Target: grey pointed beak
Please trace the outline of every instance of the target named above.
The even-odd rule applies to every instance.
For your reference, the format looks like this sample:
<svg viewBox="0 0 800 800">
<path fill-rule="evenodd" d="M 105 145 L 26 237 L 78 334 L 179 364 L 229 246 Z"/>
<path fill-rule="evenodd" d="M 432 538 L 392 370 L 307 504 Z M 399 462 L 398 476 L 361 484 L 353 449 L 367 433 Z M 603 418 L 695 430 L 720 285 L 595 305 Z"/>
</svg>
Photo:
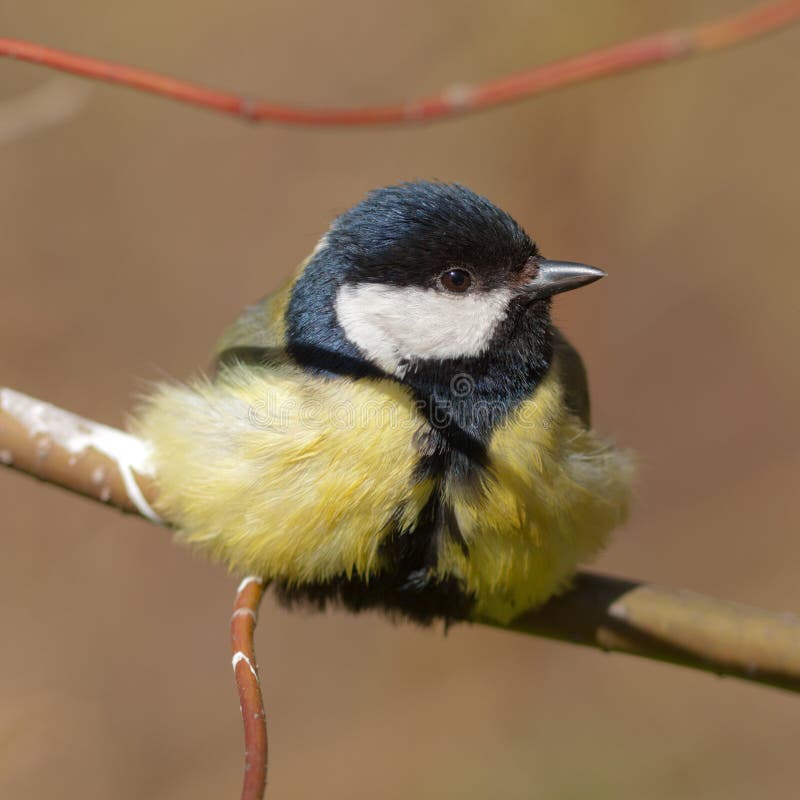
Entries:
<svg viewBox="0 0 800 800">
<path fill-rule="evenodd" d="M 539 298 L 543 298 L 584 286 L 606 276 L 605 272 L 598 268 L 575 262 L 559 261 L 541 259 L 537 261 L 538 268 L 536 274 L 530 282 L 525 285 L 524 292 Z"/>
</svg>

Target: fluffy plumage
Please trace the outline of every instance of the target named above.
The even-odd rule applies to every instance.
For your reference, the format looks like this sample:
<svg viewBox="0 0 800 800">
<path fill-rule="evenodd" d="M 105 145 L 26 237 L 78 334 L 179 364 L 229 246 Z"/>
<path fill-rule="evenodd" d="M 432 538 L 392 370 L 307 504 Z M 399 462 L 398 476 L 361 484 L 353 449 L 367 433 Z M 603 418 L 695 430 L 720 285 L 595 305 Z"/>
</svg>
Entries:
<svg viewBox="0 0 800 800">
<path fill-rule="evenodd" d="M 248 310 L 222 339 L 215 378 L 157 387 L 136 415 L 135 431 L 152 442 L 160 492 L 157 507 L 183 538 L 240 573 L 255 573 L 273 581 L 286 602 L 308 601 L 320 607 L 334 599 L 355 610 L 376 606 L 417 619 L 477 617 L 506 621 L 565 587 L 577 564 L 595 554 L 627 513 L 631 458 L 595 435 L 588 427 L 588 394 L 580 357 L 550 323 L 548 297 L 533 294 L 540 256 L 534 244 L 508 215 L 462 187 L 422 183 L 382 189 L 339 218 L 287 288 Z M 366 288 L 395 293 L 397 307 L 377 308 L 350 302 L 344 320 L 336 301 Z M 437 276 L 455 266 L 470 271 L 474 285 L 462 297 L 446 293 Z M 413 326 L 425 323 L 425 308 L 456 307 L 450 319 L 428 319 L 432 333 L 410 338 L 401 323 L 405 312 Z M 504 304 L 491 326 L 482 326 L 460 309 L 475 308 L 504 292 Z M 355 335 L 352 320 L 378 322 Z M 381 357 L 394 352 L 404 369 Z M 425 299 L 404 307 L 407 296 Z M 433 353 L 426 341 L 444 349 Z"/>
</svg>

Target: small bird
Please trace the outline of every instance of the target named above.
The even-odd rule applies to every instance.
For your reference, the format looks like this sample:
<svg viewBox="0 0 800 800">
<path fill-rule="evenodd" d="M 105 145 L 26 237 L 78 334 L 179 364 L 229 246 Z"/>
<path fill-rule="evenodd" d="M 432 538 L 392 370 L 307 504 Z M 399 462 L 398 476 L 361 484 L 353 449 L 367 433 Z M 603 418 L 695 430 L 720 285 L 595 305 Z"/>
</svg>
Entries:
<svg viewBox="0 0 800 800">
<path fill-rule="evenodd" d="M 567 588 L 578 563 L 595 556 L 627 514 L 633 459 L 591 431 L 587 382 L 581 358 L 550 320 L 551 296 L 594 282 L 606 273 L 584 264 L 544 260 L 534 242 L 508 214 L 462 185 L 419 181 L 378 189 L 336 219 L 286 287 L 245 311 L 219 342 L 212 377 L 156 386 L 136 413 L 132 428 L 150 442 L 159 491 L 156 508 L 186 540 L 240 574 L 254 574 L 272 582 L 281 601 L 321 608 L 333 602 L 355 611 L 375 607 L 417 621 L 481 619 L 504 623 Z"/>
</svg>

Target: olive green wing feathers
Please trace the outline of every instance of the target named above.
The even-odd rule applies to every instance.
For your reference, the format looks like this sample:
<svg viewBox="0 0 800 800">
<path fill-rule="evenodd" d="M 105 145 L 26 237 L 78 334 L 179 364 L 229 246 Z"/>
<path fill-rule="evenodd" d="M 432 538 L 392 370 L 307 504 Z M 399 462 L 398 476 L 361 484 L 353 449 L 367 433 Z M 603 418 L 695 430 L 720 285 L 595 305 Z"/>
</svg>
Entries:
<svg viewBox="0 0 800 800">
<path fill-rule="evenodd" d="M 587 373 L 580 355 L 557 327 L 554 331 L 554 362 L 558 365 L 561 381 L 564 388 L 564 400 L 569 410 L 583 421 L 588 429 L 590 425 L 590 402 Z"/>
<path fill-rule="evenodd" d="M 291 283 L 274 294 L 269 295 L 253 306 L 247 307 L 238 319 L 226 329 L 216 346 L 213 357 L 213 368 L 216 372 L 220 367 L 234 363 L 272 363 L 285 360 L 285 313 L 291 291 Z"/>
</svg>

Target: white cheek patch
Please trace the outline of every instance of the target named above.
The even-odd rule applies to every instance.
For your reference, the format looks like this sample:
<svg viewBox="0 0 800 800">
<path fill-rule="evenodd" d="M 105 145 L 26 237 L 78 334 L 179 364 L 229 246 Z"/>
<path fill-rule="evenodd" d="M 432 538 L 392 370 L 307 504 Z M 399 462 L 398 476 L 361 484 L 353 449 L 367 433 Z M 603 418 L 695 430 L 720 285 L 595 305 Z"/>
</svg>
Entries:
<svg viewBox="0 0 800 800">
<path fill-rule="evenodd" d="M 506 316 L 511 294 L 509 289 L 497 289 L 485 292 L 477 291 L 459 295 L 418 287 L 402 287 L 383 284 L 356 284 L 341 286 L 336 299 L 336 313 L 345 335 L 365 355 L 387 372 L 394 374 L 405 360 L 426 359 L 441 359 L 478 356 L 485 351 L 497 326 Z"/>
</svg>

